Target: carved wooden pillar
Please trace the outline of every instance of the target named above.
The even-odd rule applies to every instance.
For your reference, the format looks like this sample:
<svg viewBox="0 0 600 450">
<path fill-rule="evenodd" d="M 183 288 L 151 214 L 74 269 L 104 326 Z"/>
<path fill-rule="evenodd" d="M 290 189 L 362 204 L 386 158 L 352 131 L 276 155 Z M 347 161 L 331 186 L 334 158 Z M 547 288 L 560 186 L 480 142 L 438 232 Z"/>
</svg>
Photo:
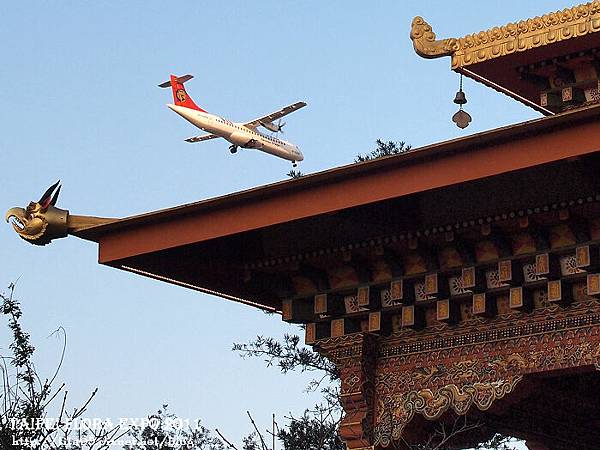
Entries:
<svg viewBox="0 0 600 450">
<path fill-rule="evenodd" d="M 374 450 L 373 443 L 374 402 L 374 386 L 375 366 L 377 347 L 377 336 L 365 333 L 357 333 L 336 338 L 327 339 L 320 341 L 316 349 L 327 357 L 336 365 L 340 372 L 341 384 L 341 401 L 345 414 L 339 428 L 339 434 L 346 444 L 348 449 L 357 450 Z"/>
</svg>

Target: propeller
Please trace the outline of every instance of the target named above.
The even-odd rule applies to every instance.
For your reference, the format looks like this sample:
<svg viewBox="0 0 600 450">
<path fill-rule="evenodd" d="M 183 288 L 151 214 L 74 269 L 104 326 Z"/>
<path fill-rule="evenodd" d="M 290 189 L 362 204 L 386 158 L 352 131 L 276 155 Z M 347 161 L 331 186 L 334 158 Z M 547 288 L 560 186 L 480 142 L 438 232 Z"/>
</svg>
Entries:
<svg viewBox="0 0 600 450">
<path fill-rule="evenodd" d="M 283 120 L 279 119 L 276 125 L 277 132 L 284 134 L 283 128 L 286 124 L 286 122 L 282 122 L 282 121 Z"/>
<path fill-rule="evenodd" d="M 278 133 L 283 133 L 283 127 L 287 124 L 280 119 L 279 119 L 277 123 L 271 122 L 261 122 L 260 125 L 275 134 Z"/>
</svg>

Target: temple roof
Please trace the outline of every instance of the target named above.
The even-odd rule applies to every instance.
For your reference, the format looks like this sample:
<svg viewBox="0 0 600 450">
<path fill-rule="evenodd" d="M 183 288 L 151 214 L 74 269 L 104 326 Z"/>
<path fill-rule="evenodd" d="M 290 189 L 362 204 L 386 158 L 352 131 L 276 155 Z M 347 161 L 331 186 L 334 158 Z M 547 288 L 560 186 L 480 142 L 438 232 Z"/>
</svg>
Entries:
<svg viewBox="0 0 600 450">
<path fill-rule="evenodd" d="M 271 293 L 263 295 L 248 291 L 243 279 L 274 261 L 301 261 L 305 252 L 319 251 L 330 247 L 370 241 L 371 237 L 422 231 L 473 216 L 478 212 L 488 214 L 502 205 L 502 190 L 516 189 L 515 179 L 529 183 L 529 170 L 537 169 L 539 184 L 534 190 L 517 194 L 532 207 L 538 200 L 527 197 L 551 188 L 555 166 L 600 151 L 600 107 L 595 106 L 573 112 L 523 123 L 419 148 L 406 153 L 333 169 L 296 179 L 264 186 L 220 197 L 127 218 L 75 232 L 79 237 L 99 242 L 99 262 L 161 280 L 261 307 L 279 309 L 282 300 Z M 488 189 L 493 202 L 472 200 Z M 511 181 L 494 181 L 501 175 L 510 173 Z M 456 200 L 459 204 L 449 207 Z"/>
<path fill-rule="evenodd" d="M 438 40 L 430 25 L 421 17 L 417 17 L 413 20 L 410 34 L 416 53 L 425 58 L 434 58 L 450 56 L 452 69 L 485 84 L 510 96 L 545 114 L 551 114 L 554 110 L 540 105 L 539 90 L 532 81 L 539 81 L 539 76 L 548 76 L 547 72 L 529 77 L 522 75 L 539 67 L 561 64 L 572 65 L 571 59 L 586 57 L 595 61 L 600 39 L 600 0 L 588 3 L 517 22 L 495 27 L 459 38 L 449 38 Z"/>
</svg>

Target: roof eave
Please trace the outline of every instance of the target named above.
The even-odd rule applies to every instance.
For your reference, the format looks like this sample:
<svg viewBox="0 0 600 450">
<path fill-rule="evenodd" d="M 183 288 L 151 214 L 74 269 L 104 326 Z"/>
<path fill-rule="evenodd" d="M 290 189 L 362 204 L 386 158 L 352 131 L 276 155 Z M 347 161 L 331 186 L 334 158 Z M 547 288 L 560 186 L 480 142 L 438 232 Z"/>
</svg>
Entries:
<svg viewBox="0 0 600 450">
<path fill-rule="evenodd" d="M 80 230 L 75 234 L 80 238 L 97 242 L 105 235 L 126 228 L 149 223 L 155 223 L 173 219 L 181 215 L 219 209 L 255 198 L 279 193 L 300 191 L 309 187 L 332 182 L 337 179 L 405 164 L 413 164 L 421 160 L 432 158 L 442 153 L 467 151 L 477 146 L 481 146 L 496 142 L 502 142 L 525 135 L 540 133 L 551 128 L 559 128 L 592 120 L 600 116 L 600 104 L 578 110 L 532 120 L 525 122 L 425 146 L 401 154 L 384 157 L 369 161 L 341 166 L 292 180 L 287 180 L 188 204 L 124 218 L 107 224 L 95 226 Z"/>
</svg>

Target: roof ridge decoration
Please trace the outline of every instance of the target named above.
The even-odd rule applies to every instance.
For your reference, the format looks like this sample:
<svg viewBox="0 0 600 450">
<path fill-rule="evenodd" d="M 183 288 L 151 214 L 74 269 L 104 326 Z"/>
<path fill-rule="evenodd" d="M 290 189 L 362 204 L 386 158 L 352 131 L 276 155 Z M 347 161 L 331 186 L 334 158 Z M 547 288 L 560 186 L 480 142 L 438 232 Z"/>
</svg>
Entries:
<svg viewBox="0 0 600 450">
<path fill-rule="evenodd" d="M 452 56 L 452 70 L 509 54 L 519 52 L 600 31 L 600 0 L 595 1 L 513 23 L 472 34 L 459 38 L 449 38 L 438 41 L 430 25 L 420 16 L 415 17 L 412 22 L 410 35 L 416 53 L 422 57 L 430 59 L 447 56 Z"/>
</svg>

